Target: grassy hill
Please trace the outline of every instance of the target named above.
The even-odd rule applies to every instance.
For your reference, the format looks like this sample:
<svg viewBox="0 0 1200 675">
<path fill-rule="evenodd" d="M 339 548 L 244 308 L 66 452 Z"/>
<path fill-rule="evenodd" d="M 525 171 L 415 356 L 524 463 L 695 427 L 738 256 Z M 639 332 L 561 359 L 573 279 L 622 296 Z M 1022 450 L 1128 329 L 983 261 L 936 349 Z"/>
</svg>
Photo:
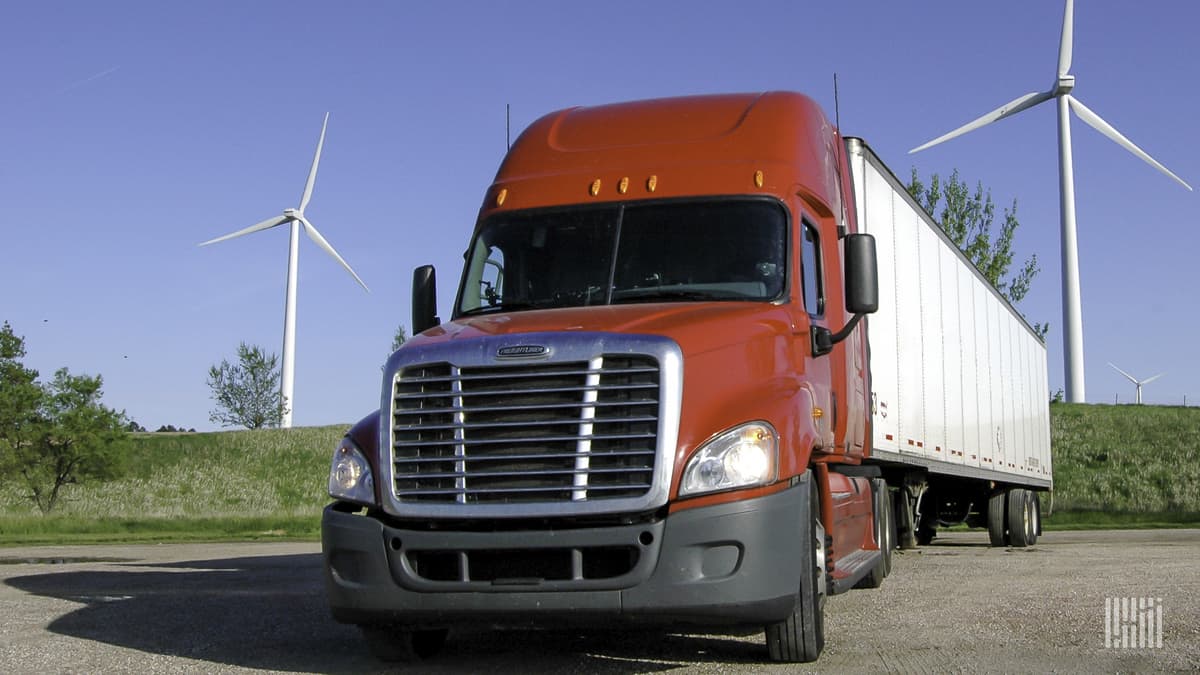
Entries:
<svg viewBox="0 0 1200 675">
<path fill-rule="evenodd" d="M 57 510 L 49 517 L 41 516 L 14 485 L 0 485 L 0 543 L 66 541 L 215 539 L 224 538 L 317 538 L 321 509 L 327 501 L 326 484 L 331 452 L 348 425 L 313 428 L 185 434 L 140 434 L 135 436 L 127 475 L 118 481 L 69 486 Z M 1055 404 L 1051 406 L 1053 457 L 1055 477 L 1054 514 L 1048 523 L 1200 522 L 1200 408 Z"/>
<path fill-rule="evenodd" d="M 1082 512 L 1097 511 L 1136 514 L 1168 514 L 1176 517 L 1189 515 L 1200 521 L 1200 408 L 1124 405 L 1052 404 L 1051 409 L 1052 446 L 1055 486 L 1055 510 Z"/>
<path fill-rule="evenodd" d="M 349 424 L 325 427 L 180 434 L 150 433 L 134 435 L 126 475 L 117 481 L 67 486 L 59 505 L 50 516 L 41 516 L 15 485 L 0 484 L 0 542 L 88 541 L 144 539 L 155 540 L 226 538 L 318 538 L 321 508 L 327 503 L 327 479 L 333 449 Z"/>
</svg>

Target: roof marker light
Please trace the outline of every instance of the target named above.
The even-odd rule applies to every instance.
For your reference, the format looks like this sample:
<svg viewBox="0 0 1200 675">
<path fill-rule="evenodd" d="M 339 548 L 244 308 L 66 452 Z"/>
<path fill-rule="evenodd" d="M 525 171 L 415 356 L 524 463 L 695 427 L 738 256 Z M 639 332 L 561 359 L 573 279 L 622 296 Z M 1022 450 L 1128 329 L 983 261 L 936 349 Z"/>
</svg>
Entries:
<svg viewBox="0 0 1200 675">
<path fill-rule="evenodd" d="M 498 207 L 503 205 L 506 199 L 508 192 L 506 188 L 502 189 L 497 193 L 495 201 L 496 206 Z"/>
<path fill-rule="evenodd" d="M 761 170 L 757 170 L 754 175 L 754 183 L 757 188 L 762 188 L 764 184 L 764 175 Z"/>
<path fill-rule="evenodd" d="M 651 175 L 647 180 L 646 187 L 648 192 L 655 192 L 657 185 L 657 175 Z"/>
<path fill-rule="evenodd" d="M 590 192 L 591 196 L 596 196 L 599 194 L 601 186 L 601 180 L 598 178 L 591 183 Z"/>
<path fill-rule="evenodd" d="M 618 184 L 618 192 L 623 195 L 627 193 L 629 185 L 629 177 L 622 177 Z"/>
</svg>

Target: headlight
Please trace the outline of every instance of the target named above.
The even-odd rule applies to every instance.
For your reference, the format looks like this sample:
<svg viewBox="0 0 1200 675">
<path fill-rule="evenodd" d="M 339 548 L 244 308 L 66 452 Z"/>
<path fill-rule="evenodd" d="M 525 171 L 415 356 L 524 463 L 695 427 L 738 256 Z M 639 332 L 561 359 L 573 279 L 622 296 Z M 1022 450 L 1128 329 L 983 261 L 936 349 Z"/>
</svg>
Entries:
<svg viewBox="0 0 1200 675">
<path fill-rule="evenodd" d="M 335 450 L 329 476 L 328 489 L 330 496 L 337 499 L 371 505 L 375 502 L 373 478 L 370 465 L 361 451 L 353 441 L 348 438 L 343 438 Z"/>
<path fill-rule="evenodd" d="M 716 491 L 766 484 L 775 480 L 777 473 L 778 436 L 773 428 L 765 422 L 752 422 L 734 428 L 720 434 L 702 446 L 693 456 L 685 468 L 679 493 L 681 497 Z"/>
</svg>

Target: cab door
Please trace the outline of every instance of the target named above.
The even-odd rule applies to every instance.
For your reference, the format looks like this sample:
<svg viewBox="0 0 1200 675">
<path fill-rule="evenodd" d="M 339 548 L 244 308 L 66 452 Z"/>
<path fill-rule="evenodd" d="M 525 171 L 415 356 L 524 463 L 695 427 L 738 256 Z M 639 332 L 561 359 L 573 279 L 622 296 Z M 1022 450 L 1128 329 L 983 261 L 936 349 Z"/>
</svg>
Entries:
<svg viewBox="0 0 1200 675">
<path fill-rule="evenodd" d="M 814 407 L 814 425 L 818 433 L 820 451 L 835 452 L 835 431 L 836 393 L 833 386 L 832 354 L 816 354 L 812 337 L 815 326 L 829 329 L 827 302 L 828 290 L 836 276 L 830 274 L 830 261 L 837 261 L 836 256 L 830 257 L 815 219 L 802 215 L 798 229 L 800 295 L 794 327 L 796 356 L 804 363 L 804 384 L 811 391 Z"/>
</svg>

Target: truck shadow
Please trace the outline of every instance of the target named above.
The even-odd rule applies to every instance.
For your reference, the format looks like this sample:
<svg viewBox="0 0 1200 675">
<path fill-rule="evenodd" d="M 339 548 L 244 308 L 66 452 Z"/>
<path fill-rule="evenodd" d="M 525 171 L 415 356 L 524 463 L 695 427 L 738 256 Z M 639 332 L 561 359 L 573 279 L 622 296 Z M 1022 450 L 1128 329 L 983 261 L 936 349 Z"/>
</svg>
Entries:
<svg viewBox="0 0 1200 675">
<path fill-rule="evenodd" d="M 19 591 L 81 604 L 50 620 L 49 632 L 154 654 L 203 661 L 222 666 L 297 672 L 387 672 L 388 666 L 371 658 L 357 628 L 333 622 L 326 606 L 319 553 L 190 561 L 164 564 L 110 563 L 109 569 L 69 571 L 56 564 L 53 570 L 11 578 L 5 583 Z M 571 671 L 606 673 L 648 673 L 669 670 L 695 663 L 764 663 L 767 654 L 759 633 L 757 637 L 694 636 L 638 631 L 474 631 L 452 633 L 442 654 L 409 667 L 423 673 Z"/>
</svg>

